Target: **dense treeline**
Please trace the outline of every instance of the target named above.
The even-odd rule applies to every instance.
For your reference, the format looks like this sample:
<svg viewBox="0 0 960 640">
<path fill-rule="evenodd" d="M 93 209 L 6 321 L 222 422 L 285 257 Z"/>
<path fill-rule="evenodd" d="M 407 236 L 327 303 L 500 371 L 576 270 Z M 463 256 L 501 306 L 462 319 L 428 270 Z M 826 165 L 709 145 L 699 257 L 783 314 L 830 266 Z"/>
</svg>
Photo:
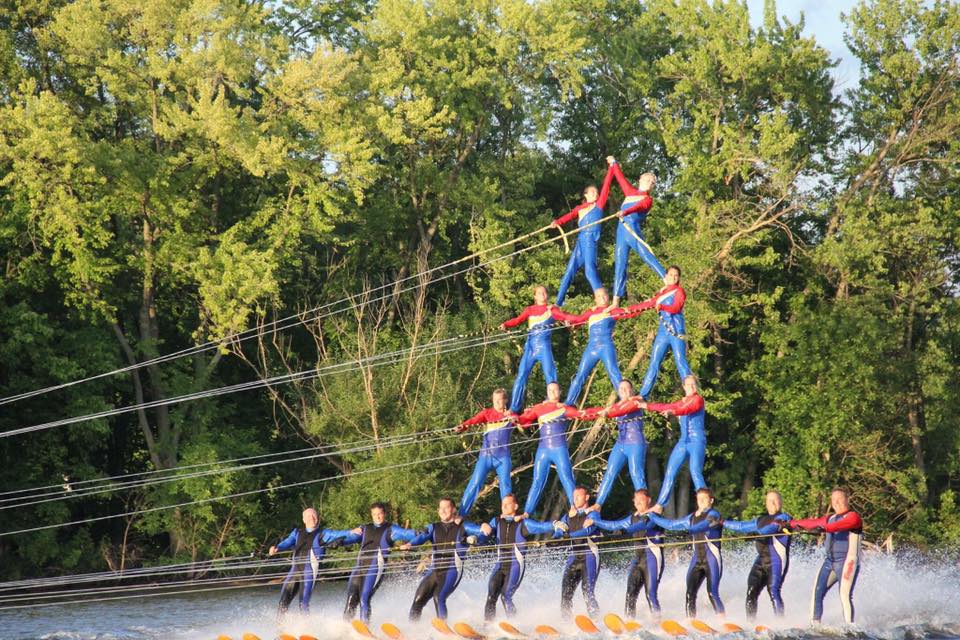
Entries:
<svg viewBox="0 0 960 640">
<path fill-rule="evenodd" d="M 536 230 L 578 202 L 582 185 L 602 178 L 608 153 L 620 159 L 629 177 L 651 169 L 660 177 L 647 235 L 662 261 L 683 266 L 691 363 L 702 381 L 708 406 L 708 475 L 723 513 L 758 512 L 764 487 L 778 487 L 791 513 L 821 512 L 832 484 L 851 487 L 870 539 L 956 549 L 960 544 L 960 388 L 960 308 L 957 297 L 960 232 L 960 7 L 944 0 L 868 0 L 845 17 L 847 42 L 860 64 L 860 77 L 848 87 L 835 87 L 829 53 L 767 3 L 762 28 L 751 28 L 744 3 L 722 0 L 430 0 L 233 2 L 218 0 L 29 0 L 0 7 L 0 296 L 0 394 L 7 396 L 130 365 L 212 340 L 220 347 L 1 407 L 0 431 L 366 357 L 495 327 L 530 302 L 532 282 L 556 286 L 566 260 L 559 241 L 435 283 L 416 278 L 356 300 L 351 309 L 274 333 L 269 322 L 391 282 Z M 12 490 L 344 442 L 384 443 L 369 450 L 1 511 L 4 531 L 179 503 L 344 474 L 346 479 L 0 539 L 0 577 L 242 553 L 276 538 L 308 503 L 338 527 L 360 522 L 371 499 L 388 499 L 402 521 L 424 524 L 441 494 L 460 495 L 473 457 L 460 456 L 420 465 L 376 469 L 475 449 L 476 434 L 390 447 L 388 437 L 449 427 L 487 402 L 491 389 L 510 384 L 521 340 L 248 391 L 0 439 L 0 487 Z M 649 315 L 620 325 L 616 344 L 626 376 L 643 372 L 656 320 Z M 581 482 L 594 484 L 613 439 L 609 428 L 593 426 L 570 446 Z M 656 416 L 648 420 L 648 477 L 655 488 L 677 425 Z M 585 341 L 582 332 L 559 332 L 554 341 L 562 382 L 569 380 Z M 654 275 L 633 259 L 629 297 L 638 300 L 659 287 Z M 522 439 L 514 454 L 520 493 L 525 493 L 533 444 Z M 681 393 L 672 363 L 666 363 L 653 396 L 664 400 Z M 601 273 L 612 280 L 613 223 L 602 239 Z M 598 374 L 586 392 L 589 405 L 607 402 L 610 384 Z M 590 294 L 581 279 L 567 307 L 586 308 Z M 689 478 L 683 478 L 673 511 L 690 505 Z M 621 483 L 609 509 L 626 509 L 629 493 Z M 256 339 L 239 342 L 228 336 L 258 326 Z M 535 372 L 527 400 L 543 392 Z"/>
</svg>

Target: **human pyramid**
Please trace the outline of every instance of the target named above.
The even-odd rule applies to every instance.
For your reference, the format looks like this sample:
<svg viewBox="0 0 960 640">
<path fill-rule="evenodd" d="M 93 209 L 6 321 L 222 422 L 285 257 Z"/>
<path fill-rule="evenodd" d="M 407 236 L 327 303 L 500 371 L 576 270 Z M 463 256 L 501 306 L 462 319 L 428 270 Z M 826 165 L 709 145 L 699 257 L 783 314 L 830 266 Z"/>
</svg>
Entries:
<svg viewBox="0 0 960 640">
<path fill-rule="evenodd" d="M 369 622 L 372 599 L 381 582 L 388 554 L 396 541 L 402 550 L 431 542 L 433 559 L 417 589 L 409 615 L 415 621 L 432 598 L 439 620 L 447 619 L 447 600 L 459 584 L 470 545 L 496 545 L 496 561 L 489 579 L 484 618 L 493 621 L 500 600 L 507 616 L 517 613 L 513 598 L 523 580 L 528 539 L 548 534 L 567 549 L 560 594 L 562 615 L 569 618 L 575 589 L 581 587 L 590 616 L 600 612 L 594 591 L 600 567 L 600 538 L 607 532 L 632 539 L 635 555 L 628 570 L 624 614 L 635 618 L 638 595 L 644 591 L 651 617 L 659 619 L 658 586 L 664 570 L 664 531 L 687 532 L 694 550 L 686 575 L 686 615 L 695 620 L 697 594 L 704 581 L 715 614 L 725 614 L 719 591 L 723 566 L 721 548 L 723 529 L 755 538 L 758 555 L 748 578 L 746 614 L 755 618 L 759 593 L 767 589 L 776 615 L 783 615 L 782 585 L 789 565 L 791 534 L 801 531 L 826 533 L 826 557 L 815 583 L 811 619 L 820 622 L 825 592 L 837 582 L 845 621 L 854 622 L 852 596 L 859 570 L 862 523 L 843 488 L 831 492 L 832 515 L 796 521 L 783 511 L 779 492 L 766 493 L 766 515 L 749 521 L 724 520 L 714 506 L 714 496 L 702 476 L 706 450 L 705 403 L 687 360 L 683 309 L 686 298 L 679 266 L 663 267 L 644 238 L 643 224 L 653 204 L 654 174 L 645 172 L 632 186 L 613 157 L 607 157 L 609 169 L 600 189 L 590 184 L 583 192 L 584 202 L 551 223 L 558 228 L 576 218 L 580 229 L 554 304 L 549 304 L 547 287 L 535 286 L 533 304 L 500 326 L 505 330 L 527 322 L 528 334 L 509 401 L 505 389 L 493 391 L 492 406 L 461 423 L 457 430 L 482 427 L 483 438 L 478 460 L 458 507 L 450 497 L 439 500 L 439 520 L 418 531 L 387 522 L 385 504 L 371 505 L 371 523 L 347 530 L 320 529 L 316 510 L 304 510 L 303 524 L 269 551 L 293 550 L 292 566 L 281 591 L 280 614 L 284 613 L 299 591 L 301 611 L 307 612 L 320 561 L 328 547 L 360 544 L 360 551 L 348 583 L 345 618 Z M 576 484 L 568 448 L 568 428 L 573 420 L 612 420 L 619 431 L 592 505 L 588 488 Z M 616 323 L 654 309 L 660 316 L 648 366 L 638 393 L 620 372 L 613 337 Z M 656 412 L 680 419 L 679 438 L 670 455 L 656 501 L 646 486 L 643 412 Z M 587 326 L 588 342 L 563 402 L 550 339 L 559 322 L 571 327 Z M 625 196 L 617 215 L 613 299 L 602 285 L 597 266 L 600 224 L 614 178 Z M 532 481 L 522 511 L 512 489 L 511 436 L 514 427 L 526 429 L 536 425 L 539 431 Z M 631 251 L 636 253 L 665 283 L 651 298 L 622 309 Z M 574 408 L 585 382 L 600 361 L 620 399 L 608 407 Z M 661 516 L 683 464 L 687 462 L 696 493 L 697 510 L 680 519 L 667 519 Z M 672 403 L 647 402 L 668 349 L 672 352 L 685 395 Z M 533 519 L 553 466 L 571 507 L 561 519 L 551 522 Z M 482 525 L 466 520 L 489 473 L 497 473 L 502 513 Z M 625 464 L 633 483 L 633 513 L 607 520 L 600 512 Z M 566 294 L 581 268 L 593 290 L 595 305 L 577 316 L 562 309 Z M 538 362 L 546 384 L 546 400 L 523 410 L 527 380 Z"/>
</svg>

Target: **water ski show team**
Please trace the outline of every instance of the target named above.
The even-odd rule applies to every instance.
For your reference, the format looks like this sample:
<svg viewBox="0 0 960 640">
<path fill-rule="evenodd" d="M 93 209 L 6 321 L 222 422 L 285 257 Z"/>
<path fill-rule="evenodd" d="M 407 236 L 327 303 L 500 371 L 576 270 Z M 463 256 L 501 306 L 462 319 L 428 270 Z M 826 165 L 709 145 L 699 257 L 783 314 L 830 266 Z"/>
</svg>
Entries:
<svg viewBox="0 0 960 640">
<path fill-rule="evenodd" d="M 820 623 L 825 593 L 838 582 L 844 621 L 854 622 L 853 592 L 859 571 L 862 522 L 843 488 L 831 491 L 831 515 L 797 521 L 785 512 L 778 491 L 766 493 L 766 515 L 749 521 L 725 520 L 714 506 L 714 496 L 702 476 L 706 449 L 705 404 L 686 357 L 684 306 L 686 297 L 678 266 L 663 267 L 644 238 L 643 224 L 652 206 L 653 173 L 643 173 L 634 187 L 624 176 L 615 158 L 607 157 L 609 168 L 601 188 L 586 186 L 583 203 L 551 223 L 558 228 L 576 218 L 580 228 L 553 305 L 544 286 L 534 288 L 534 304 L 500 326 L 503 330 L 527 323 L 528 334 L 511 394 L 500 388 L 493 393 L 492 406 L 463 421 L 458 429 L 483 428 L 480 456 L 458 507 L 450 497 L 438 501 L 439 520 L 418 531 L 387 522 L 386 506 L 378 502 L 371 507 L 371 522 L 350 530 L 320 528 L 316 510 L 303 512 L 303 523 L 269 551 L 293 550 L 292 565 L 281 589 L 280 616 L 299 594 L 300 611 L 307 613 L 320 562 L 328 548 L 359 545 L 359 553 L 348 583 L 344 617 L 363 629 L 371 617 L 371 602 L 382 580 L 388 555 L 395 542 L 403 549 L 431 543 L 432 559 L 414 595 L 409 617 L 417 621 L 428 602 L 433 599 L 440 628 L 447 617 L 447 600 L 460 583 L 469 546 L 495 546 L 496 561 L 489 579 L 484 615 L 488 622 L 496 617 L 498 600 L 509 617 L 517 611 L 513 599 L 524 577 L 528 539 L 542 535 L 567 548 L 560 590 L 561 613 L 569 619 L 575 589 L 581 587 L 590 616 L 600 613 L 595 593 L 604 532 L 631 542 L 635 555 L 628 569 L 624 615 L 634 619 L 638 597 L 643 591 L 652 619 L 660 619 L 658 588 L 664 569 L 665 531 L 689 534 L 694 551 L 686 575 L 686 615 L 695 620 L 697 594 L 704 582 L 714 613 L 724 615 L 719 589 L 723 568 L 721 549 L 724 529 L 756 540 L 757 556 L 748 578 L 746 601 L 747 618 L 755 618 L 759 594 L 766 589 L 777 616 L 785 611 L 780 591 L 789 566 L 791 535 L 798 532 L 825 533 L 825 557 L 812 591 L 811 621 Z M 568 427 L 573 420 L 612 419 L 619 431 L 592 505 L 588 488 L 576 485 L 568 449 Z M 660 316 L 648 367 L 638 392 L 621 374 L 613 341 L 616 323 L 654 309 Z M 679 418 L 679 439 L 671 452 L 656 501 L 646 487 L 643 412 L 655 412 Z M 597 262 L 600 225 L 613 178 L 625 194 L 618 215 L 615 254 L 615 276 L 612 302 L 598 275 Z M 512 429 L 539 427 L 532 482 L 522 509 L 512 490 L 510 444 Z M 586 326 L 589 340 L 563 400 L 550 340 L 554 328 Z M 665 283 L 650 299 L 623 308 L 630 253 L 635 252 Z M 574 408 L 585 382 L 600 361 L 620 400 L 608 407 Z M 696 510 L 681 519 L 666 519 L 661 515 L 685 462 L 696 490 Z M 647 402 L 667 350 L 671 350 L 685 395 L 672 403 Z M 534 518 L 552 466 L 571 505 L 562 519 L 547 523 Z M 502 513 L 480 524 L 467 519 L 490 472 L 498 476 Z M 611 520 L 601 512 L 624 465 L 634 488 L 633 512 Z M 577 316 L 562 309 L 568 289 L 581 269 L 593 290 L 595 305 Z M 546 401 L 523 409 L 527 379 L 538 362 L 546 383 Z"/>
</svg>

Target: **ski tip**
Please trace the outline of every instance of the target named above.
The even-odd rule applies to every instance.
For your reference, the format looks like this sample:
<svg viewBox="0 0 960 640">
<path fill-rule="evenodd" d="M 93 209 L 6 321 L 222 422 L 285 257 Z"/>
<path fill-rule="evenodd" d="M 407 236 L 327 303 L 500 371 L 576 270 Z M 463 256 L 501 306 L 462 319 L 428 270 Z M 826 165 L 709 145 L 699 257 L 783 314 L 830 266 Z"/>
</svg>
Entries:
<svg viewBox="0 0 960 640">
<path fill-rule="evenodd" d="M 690 619 L 690 625 L 695 629 L 703 633 L 716 633 L 716 630 L 712 627 L 704 622 L 698 619 Z"/>
<path fill-rule="evenodd" d="M 483 636 L 468 624 L 464 622 L 458 622 L 453 625 L 453 630 L 459 635 L 470 640 L 482 640 Z"/>
<path fill-rule="evenodd" d="M 259 636 L 256 635 L 252 633 L 244 633 L 242 636 L 242 640 L 260 640 Z"/>
<path fill-rule="evenodd" d="M 682 636 L 687 634 L 687 629 L 674 620 L 665 620 L 660 623 L 661 629 L 669 635 L 678 636 Z"/>
<path fill-rule="evenodd" d="M 762 625 L 757 625 L 755 628 L 755 632 L 760 633 L 769 632 L 770 628 L 766 626 Z"/>
<path fill-rule="evenodd" d="M 362 621 L 363 620 L 355 619 L 350 622 L 355 632 L 359 635 L 366 638 L 376 638 L 370 630 L 367 624 Z"/>
<path fill-rule="evenodd" d="M 381 628 L 382 632 L 392 640 L 403 640 L 404 636 L 400 630 L 396 625 L 389 623 L 382 623 Z"/>
<path fill-rule="evenodd" d="M 298 640 L 318 640 L 318 638 L 314 636 L 303 634 L 299 636 Z"/>
<path fill-rule="evenodd" d="M 232 640 L 232 638 L 231 637 L 224 634 L 221 634 L 217 636 L 216 640 Z"/>
<path fill-rule="evenodd" d="M 498 625 L 500 629 L 512 637 L 517 638 L 525 638 L 528 636 L 522 632 L 515 626 L 505 621 L 501 621 Z"/>
<path fill-rule="evenodd" d="M 576 615 L 574 621 L 577 627 L 583 632 L 592 634 L 599 633 L 599 629 L 593 621 L 588 616 L 582 615 Z"/>
<path fill-rule="evenodd" d="M 446 621 L 440 618 L 433 618 L 431 623 L 435 630 L 445 635 L 454 635 L 453 630 L 449 626 Z"/>
<path fill-rule="evenodd" d="M 623 633 L 627 629 L 624 622 L 616 613 L 608 613 L 603 617 L 603 621 L 606 627 L 613 633 L 618 635 Z"/>
<path fill-rule="evenodd" d="M 639 631 L 642 629 L 642 624 L 634 620 L 629 620 L 624 623 L 626 631 L 631 633 Z"/>
<path fill-rule="evenodd" d="M 559 631 L 553 627 L 548 625 L 539 625 L 535 627 L 535 632 L 538 636 L 551 637 L 555 637 L 560 635 Z"/>
<path fill-rule="evenodd" d="M 738 625 L 730 622 L 722 623 L 722 628 L 725 632 L 732 633 L 742 632 L 745 630 Z"/>
<path fill-rule="evenodd" d="M 297 637 L 289 634 L 282 633 L 277 636 L 277 640 L 297 640 Z"/>
</svg>

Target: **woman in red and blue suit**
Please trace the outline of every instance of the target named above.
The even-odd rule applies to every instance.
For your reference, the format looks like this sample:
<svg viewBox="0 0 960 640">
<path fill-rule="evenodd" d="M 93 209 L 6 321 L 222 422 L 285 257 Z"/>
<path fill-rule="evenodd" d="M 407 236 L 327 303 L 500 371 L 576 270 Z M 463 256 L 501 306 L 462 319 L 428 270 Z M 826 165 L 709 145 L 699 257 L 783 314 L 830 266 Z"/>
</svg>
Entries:
<svg viewBox="0 0 960 640">
<path fill-rule="evenodd" d="M 608 156 L 607 161 L 625 197 L 617 214 L 619 219 L 616 238 L 615 253 L 615 273 L 613 295 L 613 306 L 618 306 L 620 301 L 626 294 L 626 286 L 628 275 L 628 263 L 631 250 L 637 253 L 661 279 L 665 274 L 664 268 L 644 239 L 642 227 L 653 204 L 652 198 L 649 194 L 657 180 L 653 173 L 648 172 L 641 175 L 636 188 L 625 178 L 619 165 L 612 156 Z"/>
<path fill-rule="evenodd" d="M 588 343 L 584 351 L 576 373 L 571 382 L 565 402 L 572 405 L 576 403 L 580 392 L 587 378 L 598 362 L 602 361 L 608 376 L 614 389 L 618 388 L 622 378 L 613 341 L 613 334 L 617 320 L 633 317 L 648 307 L 641 304 L 624 309 L 610 306 L 609 296 L 605 288 L 601 287 L 594 292 L 595 306 L 568 321 L 573 326 L 586 324 L 588 328 Z"/>
<path fill-rule="evenodd" d="M 521 427 L 537 422 L 539 426 L 539 442 L 534 461 L 533 478 L 524 509 L 525 517 L 535 512 L 545 485 L 551 464 L 556 468 L 557 475 L 572 505 L 575 483 L 567 443 L 566 428 L 571 420 L 588 417 L 586 413 L 560 402 L 560 386 L 556 383 L 552 383 L 547 386 L 547 401 L 526 409 L 520 416 L 518 422 Z"/>
<path fill-rule="evenodd" d="M 653 511 L 648 515 L 654 523 L 666 530 L 677 531 L 685 531 L 691 534 L 694 548 L 694 553 L 688 568 L 686 583 L 686 613 L 689 618 L 695 618 L 697 594 L 701 585 L 706 578 L 709 599 L 716 614 L 721 615 L 725 613 L 723 602 L 720 597 L 719 588 L 723 567 L 720 538 L 722 538 L 722 518 L 718 511 L 713 508 L 714 497 L 710 489 L 703 487 L 697 491 L 697 510 L 684 518 L 675 520 L 664 519 Z"/>
<path fill-rule="evenodd" d="M 705 403 L 698 391 L 696 378 L 691 374 L 684 378 L 685 397 L 678 401 L 669 404 L 651 403 L 640 403 L 640 407 L 648 411 L 654 411 L 669 415 L 680 416 L 680 437 L 669 457 L 657 504 L 662 510 L 671 496 L 677 473 L 685 461 L 689 459 L 689 467 L 691 478 L 697 490 L 706 487 L 703 475 L 703 466 L 705 459 L 706 442 L 705 429 Z"/>
<path fill-rule="evenodd" d="M 663 529 L 653 522 L 647 513 L 652 505 L 652 498 L 646 489 L 635 490 L 633 501 L 635 512 L 618 520 L 604 520 L 599 515 L 591 516 L 592 522 L 600 529 L 611 532 L 622 531 L 627 535 L 634 537 L 636 554 L 629 567 L 624 611 L 626 616 L 633 619 L 636 615 L 636 605 L 640 590 L 644 590 L 651 614 L 658 618 L 661 610 L 658 597 L 658 587 L 664 570 L 663 549 Z M 593 508 L 598 510 L 598 504 Z"/>
<path fill-rule="evenodd" d="M 586 419 L 590 419 L 594 414 L 614 419 L 618 429 L 618 436 L 606 463 L 606 470 L 597 492 L 596 505 L 600 506 L 605 502 L 612 490 L 615 480 L 626 463 L 635 490 L 646 488 L 645 471 L 645 460 L 647 445 L 644 434 L 643 411 L 638 404 L 643 401 L 639 396 L 635 396 L 632 383 L 628 380 L 622 380 L 618 387 L 620 401 L 607 408 L 596 407 L 586 410 Z"/>
<path fill-rule="evenodd" d="M 568 321 L 574 316 L 547 302 L 548 294 L 546 287 L 539 285 L 534 288 L 534 305 L 527 306 L 520 315 L 504 322 L 500 325 L 502 329 L 514 328 L 526 320 L 528 324 L 528 333 L 511 396 L 510 411 L 519 412 L 524 404 L 526 383 L 533 368 L 539 361 L 546 384 L 557 381 L 557 371 L 552 349 L 552 333 L 556 325 L 555 321 Z"/>
<path fill-rule="evenodd" d="M 371 613 L 371 601 L 381 582 L 391 546 L 397 541 L 409 542 L 417 535 L 417 531 L 402 528 L 386 521 L 386 506 L 381 503 L 373 503 L 370 510 L 372 522 L 351 530 L 352 535 L 343 541 L 344 545 L 360 543 L 360 548 L 356 563 L 348 581 L 347 598 L 343 617 L 347 620 L 353 619 L 359 604 L 360 612 L 360 619 L 365 622 L 369 622 Z"/>
<path fill-rule="evenodd" d="M 782 511 L 782 499 L 778 491 L 768 491 L 765 497 L 766 515 L 747 521 L 726 520 L 723 525 L 725 529 L 737 533 L 761 536 L 755 542 L 758 554 L 749 574 L 746 598 L 746 615 L 751 620 L 756 617 L 760 592 L 766 587 L 771 599 L 775 615 L 784 616 L 784 604 L 781 591 L 789 566 L 791 534 L 783 530 L 789 526 L 790 515 Z"/>
<path fill-rule="evenodd" d="M 826 557 L 815 581 L 812 601 L 811 618 L 813 623 L 819 624 L 822 618 L 824 597 L 831 587 L 839 581 L 839 592 L 845 622 L 851 625 L 854 621 L 855 613 L 852 599 L 854 589 L 859 573 L 863 522 L 859 514 L 850 508 L 849 495 L 845 489 L 835 488 L 831 493 L 831 508 L 835 514 L 818 518 L 790 521 L 790 528 L 828 534 L 825 541 Z"/>
<path fill-rule="evenodd" d="M 608 170 L 599 193 L 595 185 L 588 185 L 584 190 L 584 202 L 552 222 L 551 226 L 558 228 L 577 217 L 580 230 L 558 290 L 556 305 L 563 306 L 566 293 L 577 272 L 582 268 L 593 290 L 600 288 L 602 284 L 597 265 L 598 260 L 597 247 L 600 235 L 600 225 L 595 223 L 602 219 L 609 193 L 612 177 L 612 169 Z"/>
<path fill-rule="evenodd" d="M 680 268 L 671 264 L 663 278 L 665 285 L 655 296 L 637 305 L 647 308 L 655 308 L 659 314 L 659 324 L 657 333 L 652 346 L 649 366 L 641 384 L 640 395 L 648 399 L 655 383 L 659 370 L 668 348 L 672 351 L 677 371 L 682 380 L 692 373 L 686 357 L 685 322 L 683 311 L 686 297 L 685 291 L 680 285 Z"/>
<path fill-rule="evenodd" d="M 515 413 L 506 408 L 506 390 L 497 388 L 492 395 L 493 406 L 478 413 L 458 426 L 457 431 L 465 431 L 469 426 L 480 425 L 484 428 L 482 446 L 476 466 L 463 495 L 459 514 L 464 517 L 469 513 L 488 474 L 493 470 L 497 472 L 501 498 L 506 495 L 512 493 L 510 444 L 511 434 L 518 417 Z"/>
</svg>

